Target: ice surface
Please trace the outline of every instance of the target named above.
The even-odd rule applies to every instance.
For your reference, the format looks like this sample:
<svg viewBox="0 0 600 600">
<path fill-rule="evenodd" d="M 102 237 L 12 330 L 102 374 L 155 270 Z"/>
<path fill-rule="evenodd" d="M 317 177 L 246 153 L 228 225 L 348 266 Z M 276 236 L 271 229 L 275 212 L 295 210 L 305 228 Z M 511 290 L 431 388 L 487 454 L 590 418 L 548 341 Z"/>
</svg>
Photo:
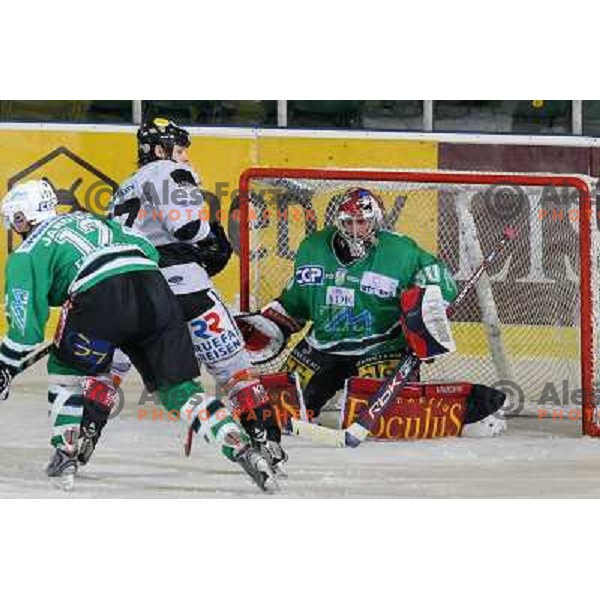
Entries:
<svg viewBox="0 0 600 600">
<path fill-rule="evenodd" d="M 522 417 L 511 420 L 507 436 L 493 439 L 450 439 L 398 443 L 368 442 L 355 449 L 334 449 L 318 447 L 297 438 L 283 438 L 290 457 L 287 468 L 290 478 L 283 482 L 280 497 L 303 498 L 376 498 L 399 497 L 435 498 L 480 497 L 600 497 L 600 440 L 580 437 L 578 422 L 543 420 Z M 45 378 L 39 367 L 36 372 L 17 378 L 8 401 L 0 404 L 0 498 L 185 498 L 218 497 L 241 498 L 264 497 L 239 469 L 197 439 L 191 459 L 183 456 L 179 424 L 136 418 L 140 390 L 138 381 L 128 382 L 126 407 L 121 414 L 110 422 L 90 464 L 81 471 L 74 490 L 69 494 L 53 489 L 43 471 L 50 453 Z"/>
</svg>

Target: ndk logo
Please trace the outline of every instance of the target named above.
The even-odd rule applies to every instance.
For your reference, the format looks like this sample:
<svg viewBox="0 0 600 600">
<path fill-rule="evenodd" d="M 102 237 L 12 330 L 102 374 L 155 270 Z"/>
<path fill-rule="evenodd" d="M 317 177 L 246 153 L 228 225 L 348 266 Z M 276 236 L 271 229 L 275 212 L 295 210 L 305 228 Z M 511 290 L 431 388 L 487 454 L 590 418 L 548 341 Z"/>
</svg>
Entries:
<svg viewBox="0 0 600 600">
<path fill-rule="evenodd" d="M 322 285 L 324 280 L 324 270 L 322 267 L 315 265 L 304 265 L 297 268 L 295 273 L 296 281 L 300 286 L 315 285 Z"/>
<path fill-rule="evenodd" d="M 7 184 L 7 190 L 12 189 L 15 185 L 28 180 L 45 178 L 54 188 L 59 202 L 58 211 L 64 213 L 79 209 L 101 215 L 105 213 L 109 202 L 112 196 L 118 188 L 118 183 L 87 161 L 64 146 L 60 146 L 27 166 L 9 178 Z M 12 236 L 9 234 L 9 249 L 12 250 Z"/>
</svg>

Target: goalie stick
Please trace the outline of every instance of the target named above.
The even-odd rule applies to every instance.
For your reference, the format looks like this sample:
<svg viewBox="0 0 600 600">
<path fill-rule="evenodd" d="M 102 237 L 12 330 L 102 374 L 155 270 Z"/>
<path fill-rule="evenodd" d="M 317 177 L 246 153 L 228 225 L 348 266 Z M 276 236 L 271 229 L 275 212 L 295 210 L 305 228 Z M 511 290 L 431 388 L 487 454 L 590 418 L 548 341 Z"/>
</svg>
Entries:
<svg viewBox="0 0 600 600">
<path fill-rule="evenodd" d="M 3 361 L 0 371 L 1 400 L 6 400 L 8 396 L 11 383 L 15 376 L 18 375 L 37 362 L 49 353 L 53 343 L 48 343 L 27 355 L 17 370 L 11 370 Z"/>
<path fill-rule="evenodd" d="M 356 447 L 366 439 L 378 419 L 394 396 L 405 387 L 411 374 L 417 368 L 421 361 L 415 354 L 411 353 L 403 362 L 399 363 L 390 377 L 384 380 L 370 401 L 366 411 L 361 414 L 357 421 L 345 429 L 339 430 L 332 429 L 292 418 L 291 422 L 293 434 L 310 439 L 315 442 L 334 447 Z M 506 227 L 501 238 L 492 249 L 466 283 L 461 291 L 447 309 L 447 314 L 449 318 L 467 295 L 474 287 L 484 272 L 503 250 L 509 241 L 516 237 L 516 230 L 510 227 Z"/>
</svg>

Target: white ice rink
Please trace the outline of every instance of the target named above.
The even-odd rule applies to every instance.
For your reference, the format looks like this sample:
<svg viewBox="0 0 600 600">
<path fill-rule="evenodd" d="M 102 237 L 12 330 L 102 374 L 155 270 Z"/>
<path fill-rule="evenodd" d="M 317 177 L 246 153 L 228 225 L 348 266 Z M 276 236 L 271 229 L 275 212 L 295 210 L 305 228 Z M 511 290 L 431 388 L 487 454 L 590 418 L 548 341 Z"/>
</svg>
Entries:
<svg viewBox="0 0 600 600">
<path fill-rule="evenodd" d="M 291 459 L 286 467 L 290 478 L 281 483 L 282 489 L 278 497 L 301 498 L 375 498 L 600 497 L 600 440 L 582 438 L 579 433 L 579 423 L 521 418 L 511 420 L 506 437 L 491 439 L 452 439 L 394 443 L 368 442 L 355 449 L 333 449 L 318 447 L 297 438 L 283 438 Z M 140 389 L 137 378 L 126 385 L 126 407 L 119 416 L 109 422 L 91 463 L 80 471 L 74 490 L 67 494 L 52 487 L 43 471 L 50 454 L 45 375 L 41 365 L 14 381 L 9 401 L 0 404 L 0 498 L 213 498 L 220 497 L 239 498 L 264 497 L 234 464 L 230 463 L 198 439 L 191 458 L 183 457 L 179 423 L 136 419 Z"/>
</svg>

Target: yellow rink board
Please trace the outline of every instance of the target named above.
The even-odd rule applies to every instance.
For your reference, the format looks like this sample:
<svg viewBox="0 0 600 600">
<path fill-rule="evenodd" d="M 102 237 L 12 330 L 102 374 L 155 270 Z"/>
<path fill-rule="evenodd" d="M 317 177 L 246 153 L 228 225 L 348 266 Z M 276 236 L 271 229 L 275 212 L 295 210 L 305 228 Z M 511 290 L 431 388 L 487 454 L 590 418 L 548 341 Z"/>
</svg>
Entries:
<svg viewBox="0 0 600 600">
<path fill-rule="evenodd" d="M 252 166 L 407 169 L 413 168 L 435 169 L 438 161 L 438 143 L 428 141 L 349 139 L 271 136 L 265 131 L 259 136 L 195 136 L 190 151 L 191 160 L 201 177 L 204 188 L 222 197 L 222 214 L 226 217 L 242 171 Z M 33 178 L 48 177 L 58 189 L 72 192 L 80 200 L 89 195 L 88 204 L 101 212 L 110 198 L 110 183 L 118 184 L 136 169 L 136 146 L 134 133 L 95 131 L 37 131 L 29 130 L 0 131 L 0 151 L 3 159 L 0 163 L 1 194 L 6 194 L 9 184 Z M 554 327 L 503 326 L 503 342 L 511 356 L 564 356 L 575 358 L 579 353 L 577 330 L 565 328 L 559 331 L 560 340 Z M 437 252 L 437 213 L 434 202 L 406 202 L 402 215 L 402 223 L 407 233 L 431 251 Z M 482 326 L 456 323 L 453 327 L 460 353 L 473 356 L 486 356 L 489 352 Z M 239 260 L 234 256 L 227 269 L 214 280 L 229 302 L 239 293 Z M 7 252 L 7 236 L 4 230 L 0 237 L 0 256 L 4 265 Z M 277 269 L 291 271 L 291 262 L 271 256 Z M 316 201 L 318 224 L 322 227 L 325 199 L 317 197 L 322 209 Z M 56 310 L 53 314 L 47 330 L 47 337 L 51 337 L 56 323 Z M 5 333 L 5 320 L 1 314 L 0 329 Z M 0 280 L 4 288 L 4 272 L 2 268 Z"/>
<path fill-rule="evenodd" d="M 552 358 L 577 359 L 580 353 L 579 342 L 579 330 L 571 327 L 565 327 L 559 328 L 548 326 L 518 325 L 501 325 L 501 339 L 507 353 L 515 359 L 536 357 L 543 358 Z M 457 347 L 457 352 L 463 355 L 478 357 L 484 357 L 490 354 L 489 346 L 483 325 L 472 323 L 464 323 L 454 322 L 452 328 Z"/>
<path fill-rule="evenodd" d="M 349 139 L 269 136 L 267 131 L 258 136 L 194 136 L 189 157 L 201 177 L 204 188 L 222 197 L 222 215 L 228 216 L 232 197 L 237 189 L 240 172 L 252 166 L 391 168 L 436 168 L 438 156 L 436 142 L 424 141 Z M 66 195 L 74 194 L 80 201 L 87 197 L 87 205 L 100 212 L 105 208 L 110 197 L 111 184 L 118 184 L 136 169 L 136 143 L 134 133 L 98 131 L 56 131 L 23 129 L 0 131 L 0 176 L 2 197 L 8 191 L 9 183 L 14 184 L 28 179 L 46 177 Z M 214 279 L 227 301 L 233 301 L 239 292 L 239 261 L 235 255 L 223 273 Z M 435 221 L 436 215 L 431 215 L 428 227 L 418 228 L 424 237 L 418 241 L 429 247 L 435 243 L 436 235 L 431 219 Z M 7 235 L 4 231 L 0 236 L 0 257 L 4 266 L 7 253 Z M 56 316 L 54 311 L 47 330 L 47 338 L 54 331 Z M 5 320 L 2 314 L 0 330 L 5 333 Z M 1 269 L 0 282 L 4 290 L 4 269 Z M 415 217 L 424 218 L 417 210 Z"/>
</svg>

